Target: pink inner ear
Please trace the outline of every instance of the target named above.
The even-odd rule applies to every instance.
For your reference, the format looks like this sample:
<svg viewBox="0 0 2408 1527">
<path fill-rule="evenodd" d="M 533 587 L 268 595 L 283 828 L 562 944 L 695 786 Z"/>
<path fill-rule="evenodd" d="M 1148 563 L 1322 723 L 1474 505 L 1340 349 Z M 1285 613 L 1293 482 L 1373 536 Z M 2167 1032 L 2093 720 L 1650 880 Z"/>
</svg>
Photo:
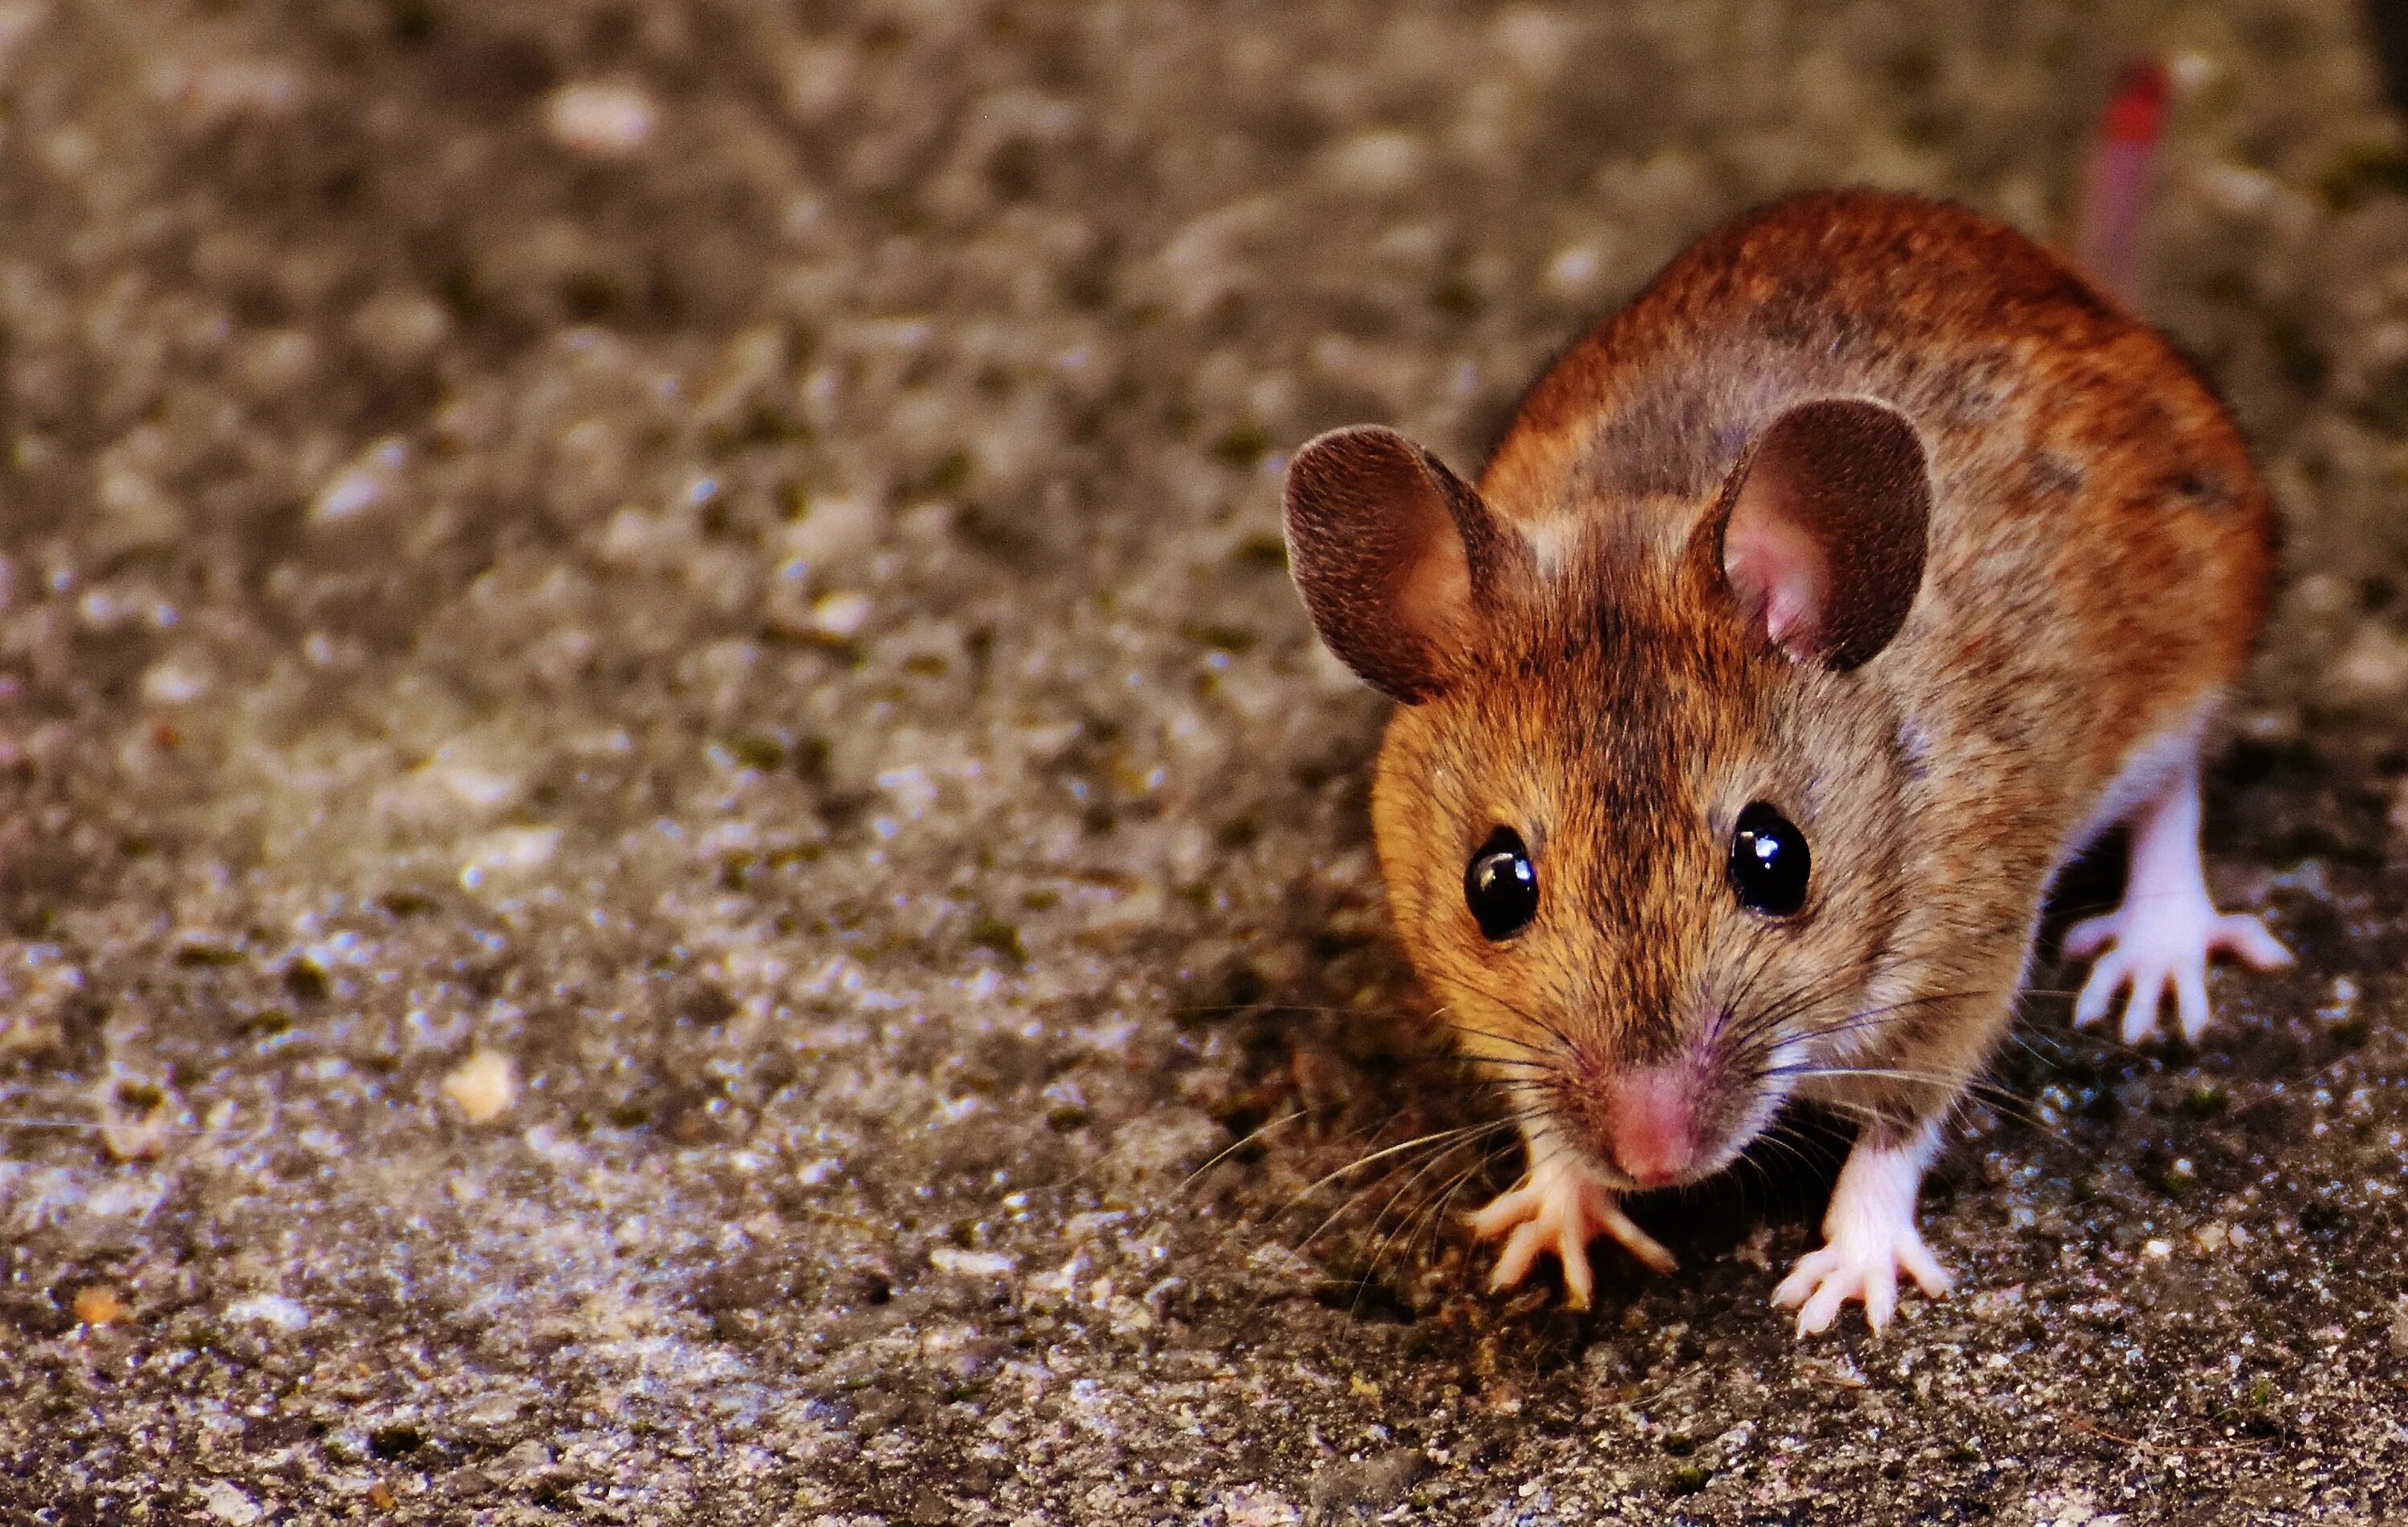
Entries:
<svg viewBox="0 0 2408 1527">
<path fill-rule="evenodd" d="M 1878 654 L 1901 629 L 1921 582 L 1930 509 L 1928 470 L 1919 439 L 1906 418 L 1885 405 L 1856 399 L 1827 399 L 1798 405 L 1768 425 L 1744 464 L 1721 528 L 1720 568 L 1743 617 L 1794 660 L 1842 672 Z"/>
<path fill-rule="evenodd" d="M 1426 638 L 1451 645 L 1462 638 L 1471 605 L 1471 584 L 1468 554 L 1459 535 L 1441 515 L 1437 524 L 1426 530 L 1423 539 L 1427 550 L 1409 566 L 1397 592 L 1397 615 L 1408 627 L 1423 633 Z"/>
<path fill-rule="evenodd" d="M 1768 479 L 1772 474 L 1753 473 L 1742 489 L 1724 535 L 1724 572 L 1747 618 L 1793 658 L 1805 661 L 1818 647 L 1829 590 L 1828 560 L 1824 549 L 1800 522 L 1793 502 L 1794 492 Z"/>
</svg>

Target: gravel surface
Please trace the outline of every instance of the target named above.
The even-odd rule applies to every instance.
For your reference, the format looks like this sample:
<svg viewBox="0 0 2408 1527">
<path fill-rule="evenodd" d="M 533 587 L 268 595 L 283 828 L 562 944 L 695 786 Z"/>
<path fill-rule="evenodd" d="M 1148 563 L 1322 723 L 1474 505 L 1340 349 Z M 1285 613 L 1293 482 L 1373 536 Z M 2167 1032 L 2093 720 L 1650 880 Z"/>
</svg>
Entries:
<svg viewBox="0 0 2408 1527">
<path fill-rule="evenodd" d="M 172 5 L 0 2 L 0 1519 L 60 1521 L 1339 1522 L 2372 1522 L 2393 1517 L 2408 1475 L 2408 1271 L 2401 1255 L 2408 991 L 2408 152 L 2340 0 L 1973 6 L 1191 4 L 322 0 Z M 1661 1279 L 1608 1256 L 1598 1309 L 1570 1315 L 1551 1284 L 1492 1298 L 1452 1216 L 1513 1163 L 1377 1150 L 1493 1106 L 1436 1054 L 1383 924 L 1363 802 L 1381 707 L 1316 649 L 1283 571 L 1275 511 L 1282 451 L 1338 422 L 1394 422 L 1469 469 L 1543 359 L 1710 222 L 1782 190 L 1854 180 L 1947 193 L 2044 234 L 2071 204 L 2081 143 L 2122 55 L 2166 51 L 2180 82 L 2144 300 L 2216 378 L 2257 441 L 2290 528 L 2286 597 L 2210 792 L 2215 877 L 2302 954 L 2292 972 L 2217 978 L 2225 1025 L 2196 1052 L 2130 1051 L 2066 1032 L 2063 971 L 2044 971 L 1993 1087 L 1956 1127 L 1924 1209 L 1960 1294 L 1801 1343 L 1764 1296 L 1811 1236 L 1840 1140 L 1640 1210 L 1685 1263 Z M 2113 869 L 2075 875 L 2066 905 L 2113 893 Z"/>
</svg>

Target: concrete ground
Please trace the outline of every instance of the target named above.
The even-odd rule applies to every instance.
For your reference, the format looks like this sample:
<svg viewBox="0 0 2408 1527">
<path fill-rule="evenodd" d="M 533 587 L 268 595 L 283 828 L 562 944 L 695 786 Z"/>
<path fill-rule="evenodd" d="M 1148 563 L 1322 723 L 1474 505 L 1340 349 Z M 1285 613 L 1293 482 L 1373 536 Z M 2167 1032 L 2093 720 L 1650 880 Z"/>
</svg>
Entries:
<svg viewBox="0 0 2408 1527">
<path fill-rule="evenodd" d="M 2372 1522 L 2398 1518 L 2408 1460 L 2408 1271 L 2401 1259 L 2408 868 L 2408 152 L 2340 0 L 1982 5 L 1134 3 L 6 0 L 0 44 L 0 1519 L 32 1521 L 1203 1522 Z M 2215 878 L 2302 954 L 2289 973 L 2217 977 L 2224 1025 L 2195 1052 L 2133 1051 L 2066 1029 L 2065 971 L 2044 970 L 1992 1088 L 1954 1131 L 1924 1210 L 1959 1295 L 1802 1342 L 1764 1296 L 1816 1220 L 1830 1163 L 1770 1156 L 1720 1188 L 1641 1207 L 1685 1264 L 1661 1279 L 1608 1258 L 1598 1308 L 1568 1314 L 1552 1283 L 1494 1298 L 1451 1213 L 1512 1164 L 1362 1156 L 1495 1106 L 1434 1052 L 1383 920 L 1366 837 L 1364 771 L 1382 709 L 1317 650 L 1282 569 L 1275 499 L 1283 451 L 1337 422 L 1395 422 L 1469 469 L 1536 366 L 1704 226 L 1781 190 L 1850 180 L 1945 193 L 2043 234 L 2063 222 L 2086 132 L 2123 55 L 2164 51 L 2179 80 L 2144 300 L 2215 378 L 2254 436 L 2288 522 L 2287 592 L 2210 792 Z"/>
</svg>

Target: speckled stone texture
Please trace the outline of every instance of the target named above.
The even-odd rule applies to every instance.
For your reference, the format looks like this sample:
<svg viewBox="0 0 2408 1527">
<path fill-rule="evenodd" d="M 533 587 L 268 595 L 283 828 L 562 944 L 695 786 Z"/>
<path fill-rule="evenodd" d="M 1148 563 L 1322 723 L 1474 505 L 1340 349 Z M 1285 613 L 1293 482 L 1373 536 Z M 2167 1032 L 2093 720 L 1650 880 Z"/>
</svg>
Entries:
<svg viewBox="0 0 2408 1527">
<path fill-rule="evenodd" d="M 2408 850 L 2408 151 L 2340 0 L 2023 5 L 702 3 L 5 0 L 0 37 L 0 1520 L 58 1522 L 526 1521 L 896 1523 L 2367 1522 L 2397 1519 L 2408 1469 L 2408 1273 L 2401 1257 Z M 1510 1153 L 1375 1151 L 1496 1113 L 1441 1057 L 1384 930 L 1363 802 L 1381 706 L 1317 650 L 1283 571 L 1275 509 L 1282 452 L 1327 425 L 1390 421 L 1469 468 L 1543 359 L 1711 221 L 1782 190 L 1854 180 L 1951 194 L 2042 234 L 2057 228 L 2119 58 L 2166 53 L 2179 84 L 2144 294 L 2252 431 L 2289 525 L 2288 592 L 2210 790 L 2214 876 L 2302 954 L 2290 973 L 2217 977 L 2225 1025 L 2191 1054 L 2069 1035 L 2062 970 L 2044 968 L 1993 1085 L 1953 1128 L 1924 1211 L 1960 1294 L 1801 1343 L 1764 1296 L 1811 1235 L 1840 1140 L 1827 1132 L 1640 1215 L 1685 1262 L 1665 1279 L 1607 1256 L 1598 1309 L 1570 1315 L 1551 1285 L 1492 1298 L 1455 1211 L 1512 1177 Z M 2066 906 L 2112 894 L 2112 870 L 2076 875 Z"/>
</svg>

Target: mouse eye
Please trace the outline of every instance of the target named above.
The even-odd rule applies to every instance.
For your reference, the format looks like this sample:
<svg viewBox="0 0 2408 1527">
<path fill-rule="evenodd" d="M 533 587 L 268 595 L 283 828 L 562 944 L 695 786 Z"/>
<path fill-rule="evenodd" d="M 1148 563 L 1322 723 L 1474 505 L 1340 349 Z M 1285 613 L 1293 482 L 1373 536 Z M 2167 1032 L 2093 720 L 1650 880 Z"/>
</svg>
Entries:
<svg viewBox="0 0 2408 1527">
<path fill-rule="evenodd" d="M 1536 873 L 1522 838 L 1510 828 L 1496 828 L 1471 859 L 1465 875 L 1466 902 L 1484 937 L 1499 942 L 1523 929 L 1536 914 L 1538 894 Z"/>
<path fill-rule="evenodd" d="M 1729 878 L 1741 905 L 1768 917 L 1787 917 L 1797 912 L 1805 901 L 1812 858 L 1803 834 L 1770 805 L 1758 801 L 1744 808 L 1739 818 L 1729 855 Z"/>
</svg>

